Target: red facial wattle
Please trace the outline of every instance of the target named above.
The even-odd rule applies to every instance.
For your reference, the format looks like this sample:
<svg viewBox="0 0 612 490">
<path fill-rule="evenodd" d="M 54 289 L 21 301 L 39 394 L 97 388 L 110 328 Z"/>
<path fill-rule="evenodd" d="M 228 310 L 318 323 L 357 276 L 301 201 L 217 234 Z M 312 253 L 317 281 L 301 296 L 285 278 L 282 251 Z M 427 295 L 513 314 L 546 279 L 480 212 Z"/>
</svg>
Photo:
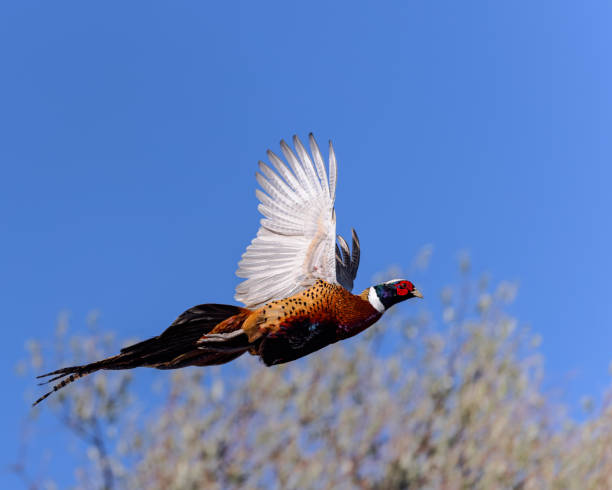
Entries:
<svg viewBox="0 0 612 490">
<path fill-rule="evenodd" d="M 410 282 L 406 281 L 402 281 L 397 284 L 396 285 L 396 291 L 399 296 L 403 296 L 409 294 L 414 288 L 414 287 Z"/>
</svg>

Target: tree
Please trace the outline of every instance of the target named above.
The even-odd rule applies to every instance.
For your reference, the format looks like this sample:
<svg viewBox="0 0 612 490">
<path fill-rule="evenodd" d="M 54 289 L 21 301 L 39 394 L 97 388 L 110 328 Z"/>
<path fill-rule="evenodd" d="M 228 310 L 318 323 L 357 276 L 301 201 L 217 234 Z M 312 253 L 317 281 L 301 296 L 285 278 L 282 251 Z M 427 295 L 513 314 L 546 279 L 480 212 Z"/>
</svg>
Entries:
<svg viewBox="0 0 612 490">
<path fill-rule="evenodd" d="M 86 442 L 91 460 L 78 486 L 100 488 L 361 488 L 365 489 L 460 488 L 612 488 L 612 406 L 606 401 L 601 413 L 580 424 L 571 423 L 560 408 L 548 401 L 540 388 L 541 368 L 535 337 L 507 312 L 517 287 L 504 281 L 491 289 L 486 279 L 471 280 L 465 263 L 462 286 L 442 290 L 442 320 L 427 312 L 406 319 L 399 310 L 349 343 L 333 345 L 300 361 L 268 369 L 252 358 L 241 359 L 232 367 L 181 370 L 167 374 L 172 381 L 162 392 L 160 405 L 141 414 L 130 383 L 131 373 L 100 373 L 81 380 L 51 399 L 41 410 L 54 410 L 64 427 Z M 96 331 L 93 336 L 72 342 L 72 355 L 78 363 L 110 353 L 111 338 Z M 59 328 L 57 346 L 66 345 L 66 328 Z M 32 346 L 33 357 L 40 360 L 40 348 Z"/>
</svg>

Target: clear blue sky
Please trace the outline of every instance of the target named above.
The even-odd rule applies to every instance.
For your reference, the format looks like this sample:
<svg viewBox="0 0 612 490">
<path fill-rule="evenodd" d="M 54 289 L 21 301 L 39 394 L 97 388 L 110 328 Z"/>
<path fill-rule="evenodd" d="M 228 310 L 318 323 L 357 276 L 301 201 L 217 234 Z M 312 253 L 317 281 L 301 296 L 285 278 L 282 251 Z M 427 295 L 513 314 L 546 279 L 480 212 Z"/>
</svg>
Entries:
<svg viewBox="0 0 612 490">
<path fill-rule="evenodd" d="M 254 194 L 256 162 L 281 139 L 313 131 L 321 143 L 333 139 L 339 160 L 338 228 L 344 234 L 354 225 L 361 237 L 363 250 L 357 288 L 366 287 L 375 272 L 410 260 L 423 244 L 435 245 L 433 265 L 422 287 L 434 309 L 439 288 L 455 279 L 453 263 L 457 250 L 470 250 L 477 270 L 489 270 L 494 279 L 518 279 L 521 286 L 515 313 L 542 335 L 548 386 L 560 386 L 571 405 L 584 394 L 600 394 L 608 384 L 612 345 L 610 186 L 612 179 L 612 65 L 610 61 L 612 6 L 607 2 L 518 1 L 510 2 L 339 2 L 101 2 L 24 0 L 0 5 L 0 231 L 0 300 L 3 316 L 3 462 L 11 462 L 19 435 L 18 421 L 30 407 L 22 395 L 30 381 L 13 377 L 15 363 L 23 357 L 26 338 L 50 339 L 59 310 L 70 309 L 77 330 L 90 309 L 102 310 L 102 327 L 117 331 L 121 337 L 146 337 L 158 333 L 183 309 L 200 302 L 232 302 L 237 261 L 256 231 L 259 218 Z"/>
</svg>

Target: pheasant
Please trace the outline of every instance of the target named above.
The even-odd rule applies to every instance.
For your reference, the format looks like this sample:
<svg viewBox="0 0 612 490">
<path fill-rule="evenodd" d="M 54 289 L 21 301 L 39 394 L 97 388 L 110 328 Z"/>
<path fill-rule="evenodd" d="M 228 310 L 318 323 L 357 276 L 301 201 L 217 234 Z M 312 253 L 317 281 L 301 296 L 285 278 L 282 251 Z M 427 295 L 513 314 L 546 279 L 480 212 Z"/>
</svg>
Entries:
<svg viewBox="0 0 612 490">
<path fill-rule="evenodd" d="M 351 293 L 360 260 L 360 246 L 357 234 L 353 229 L 351 248 L 341 236 L 336 236 L 336 220 L 334 208 L 337 166 L 333 145 L 329 143 L 329 178 L 326 171 L 322 155 L 314 137 L 309 134 L 310 155 L 296 135 L 293 139 L 295 152 L 282 140 L 280 146 L 287 163 L 270 150 L 266 153 L 276 172 L 261 160 L 256 178 L 261 188 L 255 191 L 260 203 L 258 208 L 264 217 L 256 236 L 243 254 L 236 275 L 245 280 L 236 287 L 235 299 L 245 305 L 203 304 L 187 309 L 160 335 L 124 348 L 117 355 L 89 364 L 66 367 L 38 376 L 51 378 L 41 384 L 56 382 L 51 390 L 34 402 L 35 406 L 53 393 L 76 380 L 99 370 L 114 370 L 148 367 L 160 369 L 174 369 L 189 366 L 203 366 L 227 363 L 247 352 L 260 358 L 266 366 L 286 363 L 307 355 L 335 342 L 354 336 L 378 321 L 391 306 L 407 299 L 423 296 L 409 280 L 397 279 L 369 287 L 357 295 Z"/>
</svg>

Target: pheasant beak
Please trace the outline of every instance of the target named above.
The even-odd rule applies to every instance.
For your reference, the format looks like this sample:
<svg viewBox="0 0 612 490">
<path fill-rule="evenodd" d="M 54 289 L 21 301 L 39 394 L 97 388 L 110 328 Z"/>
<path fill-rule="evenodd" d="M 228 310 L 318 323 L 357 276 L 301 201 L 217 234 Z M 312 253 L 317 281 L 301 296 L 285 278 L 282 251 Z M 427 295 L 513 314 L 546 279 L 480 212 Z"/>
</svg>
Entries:
<svg viewBox="0 0 612 490">
<path fill-rule="evenodd" d="M 417 289 L 415 289 L 410 293 L 415 297 L 417 297 L 422 299 L 423 297 L 422 293 Z"/>
</svg>

